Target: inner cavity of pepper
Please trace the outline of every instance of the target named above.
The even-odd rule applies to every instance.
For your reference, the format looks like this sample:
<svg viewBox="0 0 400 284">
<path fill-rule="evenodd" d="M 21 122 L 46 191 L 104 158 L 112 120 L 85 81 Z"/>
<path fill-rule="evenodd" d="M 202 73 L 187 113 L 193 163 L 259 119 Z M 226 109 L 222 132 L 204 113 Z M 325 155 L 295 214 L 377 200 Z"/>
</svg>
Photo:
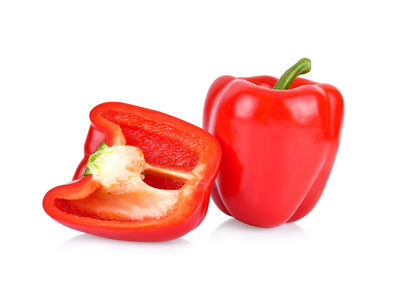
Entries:
<svg viewBox="0 0 400 284">
<path fill-rule="evenodd" d="M 99 188 L 85 198 L 77 200 L 57 199 L 56 206 L 60 209 L 68 213 L 83 217 L 89 217 L 103 220 L 118 221 L 130 221 L 150 219 L 158 219 L 167 216 L 179 199 L 180 190 L 185 184 L 193 182 L 196 178 L 191 172 L 154 166 L 147 163 L 142 152 L 138 147 L 130 146 L 116 146 L 109 148 L 98 156 L 95 161 L 91 166 L 93 178 L 97 180 L 100 184 Z"/>
<path fill-rule="evenodd" d="M 199 157 L 197 149 L 202 147 L 199 141 L 191 132 L 180 129 L 168 124 L 157 121 L 147 119 L 132 113 L 113 110 L 109 110 L 102 113 L 102 117 L 115 124 L 119 125 L 126 139 L 126 144 L 135 146 L 141 149 L 147 162 L 154 165 L 171 169 L 176 169 L 188 171 L 192 170 L 198 163 Z"/>
</svg>

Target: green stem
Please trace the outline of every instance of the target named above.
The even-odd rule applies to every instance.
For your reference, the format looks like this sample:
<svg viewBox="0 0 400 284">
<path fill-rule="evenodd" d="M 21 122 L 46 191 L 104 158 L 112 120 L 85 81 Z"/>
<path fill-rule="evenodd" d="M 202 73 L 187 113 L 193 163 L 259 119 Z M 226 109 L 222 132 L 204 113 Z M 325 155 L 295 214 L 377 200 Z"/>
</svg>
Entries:
<svg viewBox="0 0 400 284">
<path fill-rule="evenodd" d="M 306 58 L 301 58 L 296 64 L 291 67 L 282 75 L 273 88 L 273 89 L 284 90 L 288 90 L 297 76 L 308 73 L 311 69 L 311 63 L 310 59 Z"/>
</svg>

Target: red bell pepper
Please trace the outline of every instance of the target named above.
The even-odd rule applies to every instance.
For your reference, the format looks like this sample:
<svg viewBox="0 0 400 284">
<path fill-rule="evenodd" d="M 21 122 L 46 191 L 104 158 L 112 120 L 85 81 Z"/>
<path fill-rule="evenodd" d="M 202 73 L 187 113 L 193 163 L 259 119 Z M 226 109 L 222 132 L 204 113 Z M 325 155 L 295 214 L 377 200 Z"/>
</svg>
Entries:
<svg viewBox="0 0 400 284">
<path fill-rule="evenodd" d="M 296 77 L 309 71 L 311 67 L 310 61 L 304 58 L 291 68 L 278 81 L 275 77 L 265 76 L 238 78 L 230 76 L 223 76 L 217 79 L 210 88 L 205 102 L 203 127 L 215 135 L 222 148 L 222 158 L 220 171 L 211 193 L 213 200 L 222 211 L 247 224 L 262 227 L 272 227 L 300 219 L 311 211 L 319 199 L 328 180 L 338 149 L 344 113 L 344 105 L 341 93 L 331 85 L 317 83 Z"/>
<path fill-rule="evenodd" d="M 52 218 L 66 226 L 84 232 L 108 238 L 138 241 L 164 241 L 180 237 L 198 226 L 204 218 L 208 207 L 211 186 L 217 174 L 221 156 L 219 144 L 212 135 L 197 127 L 174 117 L 156 111 L 121 103 L 106 103 L 96 106 L 90 113 L 91 124 L 85 145 L 85 155 L 77 170 L 71 183 L 53 188 L 45 196 L 43 202 L 44 209 Z"/>
</svg>

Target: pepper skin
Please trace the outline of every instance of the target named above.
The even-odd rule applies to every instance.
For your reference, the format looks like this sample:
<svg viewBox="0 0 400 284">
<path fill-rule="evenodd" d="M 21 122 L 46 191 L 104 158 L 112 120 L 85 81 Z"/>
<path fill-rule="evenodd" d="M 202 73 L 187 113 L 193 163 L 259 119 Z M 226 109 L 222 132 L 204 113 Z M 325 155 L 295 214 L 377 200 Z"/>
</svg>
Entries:
<svg viewBox="0 0 400 284">
<path fill-rule="evenodd" d="M 48 215 L 65 226 L 87 233 L 114 239 L 134 241 L 164 241 L 174 239 L 184 235 L 199 225 L 205 217 L 208 206 L 211 186 L 217 175 L 221 154 L 220 146 L 214 137 L 202 129 L 174 117 L 155 111 L 127 104 L 110 102 L 98 105 L 90 113 L 91 124 L 85 144 L 84 157 L 77 169 L 72 182 L 52 189 L 44 197 L 43 206 Z M 97 179 L 93 173 L 83 177 L 90 155 L 99 148 L 107 152 L 102 158 L 102 177 Z M 122 175 L 115 180 L 112 179 L 113 171 L 119 167 L 115 162 L 120 159 L 128 164 L 127 168 L 122 167 L 121 172 L 130 175 L 124 177 L 128 182 L 123 179 Z M 133 157 L 125 153 L 136 153 Z M 100 165 L 94 165 L 92 169 L 97 169 Z M 104 185 L 112 181 L 111 187 Z M 123 153 L 118 156 L 114 153 Z M 134 170 L 141 172 L 130 172 Z"/>
<path fill-rule="evenodd" d="M 262 227 L 272 227 L 301 219 L 311 211 L 321 196 L 333 166 L 339 144 L 344 114 L 344 105 L 342 95 L 334 86 L 327 84 L 320 84 L 302 78 L 290 79 L 287 86 L 288 90 L 273 89 L 278 80 L 270 76 L 261 76 L 242 78 L 236 78 L 232 76 L 222 76 L 215 81 L 210 88 L 205 102 L 203 128 L 215 135 L 222 148 L 222 157 L 220 171 L 211 193 L 213 200 L 222 211 L 247 224 Z"/>
</svg>

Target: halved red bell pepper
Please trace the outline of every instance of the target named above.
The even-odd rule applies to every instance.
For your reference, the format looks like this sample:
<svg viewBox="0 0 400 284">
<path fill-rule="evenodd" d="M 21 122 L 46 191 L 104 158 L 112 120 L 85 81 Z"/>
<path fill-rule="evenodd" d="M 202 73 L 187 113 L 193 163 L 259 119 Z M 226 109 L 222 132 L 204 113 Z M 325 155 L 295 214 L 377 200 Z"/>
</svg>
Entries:
<svg viewBox="0 0 400 284">
<path fill-rule="evenodd" d="M 219 144 L 212 135 L 193 125 L 171 116 L 155 111 L 127 104 L 111 102 L 98 105 L 90 113 L 91 124 L 85 144 L 85 155 L 77 169 L 72 182 L 52 189 L 45 196 L 43 202 L 44 209 L 52 218 L 66 226 L 84 232 L 108 238 L 137 241 L 164 241 L 180 237 L 198 226 L 204 218 L 208 207 L 211 186 L 217 174 L 221 154 Z"/>
<path fill-rule="evenodd" d="M 247 224 L 263 227 L 271 227 L 298 220 L 310 212 L 319 199 L 328 180 L 338 149 L 344 114 L 344 105 L 342 96 L 336 88 L 328 84 L 321 84 L 296 77 L 309 71 L 312 65 L 308 59 L 302 59 L 282 76 L 280 80 L 270 76 L 262 76 L 243 78 L 236 78 L 232 76 L 224 76 L 217 79 L 210 88 L 205 102 L 204 111 L 203 127 L 214 135 L 221 144 L 222 156 L 220 171 L 211 193 L 213 200 L 222 211 Z"/>
</svg>

